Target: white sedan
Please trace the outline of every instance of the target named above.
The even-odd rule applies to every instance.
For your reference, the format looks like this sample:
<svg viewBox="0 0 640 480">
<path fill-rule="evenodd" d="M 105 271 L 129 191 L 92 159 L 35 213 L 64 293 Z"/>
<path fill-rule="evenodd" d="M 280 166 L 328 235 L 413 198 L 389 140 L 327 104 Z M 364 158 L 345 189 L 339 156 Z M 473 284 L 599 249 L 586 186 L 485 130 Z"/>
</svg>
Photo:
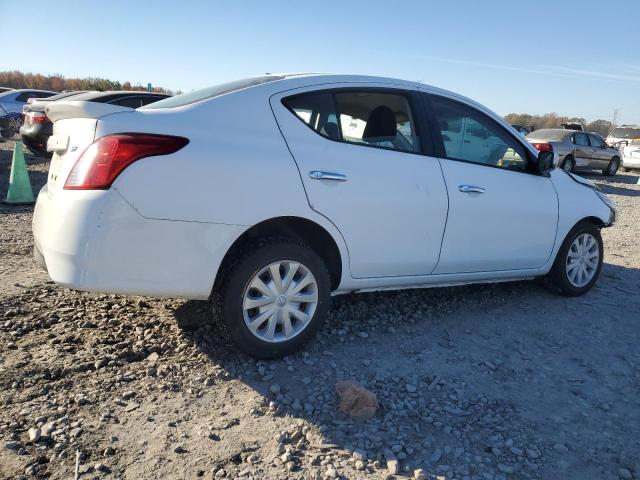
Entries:
<svg viewBox="0 0 640 480">
<path fill-rule="evenodd" d="M 35 256 L 56 283 L 80 290 L 212 300 L 214 310 L 240 349 L 251 355 L 268 359 L 297 351 L 319 329 L 330 305 L 330 295 L 350 292 L 518 280 L 547 276 L 563 295 L 580 295 L 592 288 L 604 262 L 600 229 L 615 222 L 615 205 L 591 183 L 553 167 L 553 152 L 537 152 L 495 113 L 460 95 L 413 82 L 375 77 L 330 75 L 269 75 L 224 84 L 163 100 L 136 110 L 88 102 L 54 102 L 45 109 L 55 125 L 47 147 L 54 153 L 46 186 L 39 193 L 34 218 Z"/>
</svg>

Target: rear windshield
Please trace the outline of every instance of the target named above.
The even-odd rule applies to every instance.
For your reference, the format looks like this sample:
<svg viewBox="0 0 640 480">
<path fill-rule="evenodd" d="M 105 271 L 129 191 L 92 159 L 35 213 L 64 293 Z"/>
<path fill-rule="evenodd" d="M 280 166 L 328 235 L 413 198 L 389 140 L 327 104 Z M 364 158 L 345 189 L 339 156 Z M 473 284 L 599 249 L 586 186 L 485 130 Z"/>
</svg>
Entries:
<svg viewBox="0 0 640 480">
<path fill-rule="evenodd" d="M 610 137 L 619 138 L 629 139 L 636 138 L 640 138 L 640 128 L 617 127 L 609 135 Z"/>
<path fill-rule="evenodd" d="M 574 132 L 572 130 L 546 129 L 540 129 L 528 134 L 526 137 L 529 138 L 551 140 L 561 140 L 569 134 Z"/>
<path fill-rule="evenodd" d="M 179 95 L 147 105 L 142 109 L 150 109 L 171 108 L 178 107 L 190 104 L 249 87 L 277 80 L 283 79 L 283 76 L 269 75 L 264 76 L 253 77 L 221 84 L 190 92 Z"/>
</svg>

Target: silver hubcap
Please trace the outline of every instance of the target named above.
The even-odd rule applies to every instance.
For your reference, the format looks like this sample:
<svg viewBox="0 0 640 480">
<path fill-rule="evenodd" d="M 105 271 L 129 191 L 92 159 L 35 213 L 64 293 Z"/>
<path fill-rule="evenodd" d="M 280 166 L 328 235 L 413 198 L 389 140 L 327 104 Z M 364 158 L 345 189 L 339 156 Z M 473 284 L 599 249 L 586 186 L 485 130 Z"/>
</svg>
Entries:
<svg viewBox="0 0 640 480">
<path fill-rule="evenodd" d="M 571 172 L 572 170 L 572 161 L 570 160 L 566 161 L 565 162 L 563 165 L 563 169 L 568 172 Z"/>
<path fill-rule="evenodd" d="M 597 241 L 593 235 L 585 233 L 580 235 L 574 240 L 569 249 L 566 261 L 566 270 L 569 281 L 574 286 L 579 288 L 584 286 L 592 280 L 597 270 L 600 254 L 599 246 Z"/>
<path fill-rule="evenodd" d="M 610 174 L 614 174 L 617 171 L 618 167 L 618 162 L 619 161 L 615 160 L 611 162 L 609 166 L 609 172 Z"/>
<path fill-rule="evenodd" d="M 250 281 L 243 295 L 243 316 L 245 324 L 251 333 L 261 340 L 269 342 L 280 342 L 289 340 L 299 334 L 307 327 L 315 312 L 318 301 L 318 288 L 316 280 L 311 271 L 301 263 L 289 260 L 274 262 L 260 270 Z"/>
</svg>

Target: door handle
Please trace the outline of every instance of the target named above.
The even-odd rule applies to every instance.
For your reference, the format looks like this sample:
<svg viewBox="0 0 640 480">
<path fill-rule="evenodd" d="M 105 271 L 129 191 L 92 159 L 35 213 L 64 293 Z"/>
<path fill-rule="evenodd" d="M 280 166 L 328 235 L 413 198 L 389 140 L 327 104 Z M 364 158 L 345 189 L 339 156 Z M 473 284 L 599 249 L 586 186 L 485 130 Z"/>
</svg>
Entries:
<svg viewBox="0 0 640 480">
<path fill-rule="evenodd" d="M 319 180 L 329 180 L 340 181 L 342 182 L 347 181 L 347 176 L 339 173 L 326 172 L 322 171 L 310 171 L 308 176 L 312 179 Z"/>
<path fill-rule="evenodd" d="M 483 193 L 485 192 L 485 188 L 477 186 L 469 185 L 460 185 L 458 190 L 464 193 Z"/>
</svg>

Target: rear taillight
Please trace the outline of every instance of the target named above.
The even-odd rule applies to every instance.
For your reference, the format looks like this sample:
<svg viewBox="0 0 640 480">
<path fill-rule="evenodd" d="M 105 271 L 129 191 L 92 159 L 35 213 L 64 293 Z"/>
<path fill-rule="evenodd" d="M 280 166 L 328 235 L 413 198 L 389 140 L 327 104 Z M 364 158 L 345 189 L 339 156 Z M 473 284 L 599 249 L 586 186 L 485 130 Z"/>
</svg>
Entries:
<svg viewBox="0 0 640 480">
<path fill-rule="evenodd" d="M 189 143 L 188 139 L 182 137 L 148 134 L 127 133 L 110 135 L 98 139 L 83 152 L 74 165 L 64 185 L 65 190 L 87 190 L 108 189 L 121 172 L 135 161 L 147 157 L 171 154 L 179 150 Z"/>
<path fill-rule="evenodd" d="M 541 151 L 546 151 L 553 152 L 553 148 L 551 144 L 549 143 L 532 143 L 532 146 L 537 150 L 543 152 Z"/>
<path fill-rule="evenodd" d="M 49 120 L 45 113 L 41 112 L 31 112 L 27 113 L 27 118 L 29 122 L 34 123 L 44 123 L 49 122 Z"/>
</svg>

